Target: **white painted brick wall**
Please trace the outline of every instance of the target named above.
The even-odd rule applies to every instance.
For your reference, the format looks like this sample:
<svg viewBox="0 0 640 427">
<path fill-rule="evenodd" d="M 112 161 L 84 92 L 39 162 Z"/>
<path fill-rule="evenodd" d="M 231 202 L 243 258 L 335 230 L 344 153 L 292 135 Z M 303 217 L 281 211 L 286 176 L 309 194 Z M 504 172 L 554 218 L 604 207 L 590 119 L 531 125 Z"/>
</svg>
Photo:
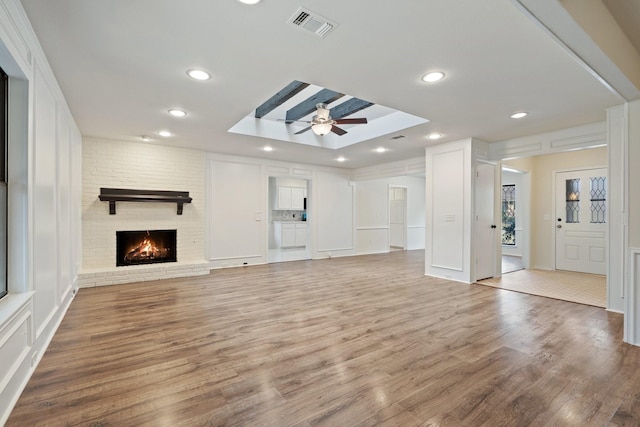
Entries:
<svg viewBox="0 0 640 427">
<path fill-rule="evenodd" d="M 83 241 L 83 263 L 79 286 L 97 286 L 110 281 L 107 276 L 112 276 L 111 281 L 119 283 L 147 280 L 154 277 L 177 277 L 191 273 L 206 274 L 209 270 L 201 268 L 206 264 L 204 255 L 205 227 L 205 154 L 200 151 L 140 143 L 96 140 L 85 138 L 83 142 L 83 186 L 82 209 Z M 155 267 L 135 271 L 135 267 L 115 267 L 116 231 L 125 230 L 153 230 L 157 229 L 177 229 L 177 263 L 162 264 L 167 268 Z M 116 202 L 116 215 L 109 215 L 108 202 L 101 202 L 98 198 L 101 187 L 158 190 L 188 191 L 193 200 L 191 204 L 185 204 L 182 216 L 176 214 L 176 203 L 150 203 Z M 185 271 L 181 268 L 182 264 L 191 266 Z M 98 276 L 88 277 L 97 271 Z"/>
</svg>

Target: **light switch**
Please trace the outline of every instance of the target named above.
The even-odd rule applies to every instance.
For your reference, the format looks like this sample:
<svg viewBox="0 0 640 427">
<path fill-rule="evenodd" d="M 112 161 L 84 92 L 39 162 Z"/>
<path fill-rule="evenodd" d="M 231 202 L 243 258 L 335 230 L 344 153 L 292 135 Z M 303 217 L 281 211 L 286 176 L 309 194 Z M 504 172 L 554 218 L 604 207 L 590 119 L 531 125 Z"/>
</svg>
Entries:
<svg viewBox="0 0 640 427">
<path fill-rule="evenodd" d="M 449 214 L 445 215 L 445 222 L 455 222 L 455 215 L 453 214 Z"/>
<path fill-rule="evenodd" d="M 543 220 L 547 221 L 550 220 L 550 215 L 548 214 L 544 214 L 543 219 Z"/>
<path fill-rule="evenodd" d="M 262 221 L 262 213 L 263 212 L 259 211 L 255 213 L 255 220 L 258 221 Z"/>
</svg>

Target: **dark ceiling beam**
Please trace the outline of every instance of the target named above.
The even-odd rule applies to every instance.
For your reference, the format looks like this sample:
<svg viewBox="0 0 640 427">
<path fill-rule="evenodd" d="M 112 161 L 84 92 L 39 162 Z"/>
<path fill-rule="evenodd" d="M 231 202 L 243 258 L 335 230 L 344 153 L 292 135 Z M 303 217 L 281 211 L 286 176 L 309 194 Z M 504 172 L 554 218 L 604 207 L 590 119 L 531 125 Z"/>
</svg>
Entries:
<svg viewBox="0 0 640 427">
<path fill-rule="evenodd" d="M 316 111 L 316 104 L 321 103 L 328 104 L 344 96 L 345 95 L 328 89 L 322 89 L 314 95 L 287 111 L 286 116 L 286 121 L 293 121 L 298 120 L 307 115 L 315 111 Z"/>
<path fill-rule="evenodd" d="M 278 107 L 297 94 L 310 85 L 310 84 L 294 80 L 289 84 L 261 105 L 256 108 L 255 115 L 256 118 L 261 118 Z"/>
<path fill-rule="evenodd" d="M 340 104 L 330 110 L 330 114 L 333 119 L 340 119 L 350 115 L 374 105 L 373 103 L 356 98 L 353 98 Z"/>
</svg>

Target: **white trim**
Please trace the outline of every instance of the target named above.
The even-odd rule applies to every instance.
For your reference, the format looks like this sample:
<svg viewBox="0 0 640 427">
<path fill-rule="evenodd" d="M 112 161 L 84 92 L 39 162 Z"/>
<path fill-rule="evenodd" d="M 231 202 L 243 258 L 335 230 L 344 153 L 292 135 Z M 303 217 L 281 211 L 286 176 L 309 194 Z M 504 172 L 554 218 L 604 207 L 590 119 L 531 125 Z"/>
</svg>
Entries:
<svg viewBox="0 0 640 427">
<path fill-rule="evenodd" d="M 630 344 L 636 345 L 640 345 L 640 342 L 637 338 L 637 318 L 636 288 L 640 282 L 640 278 L 637 277 L 640 269 L 637 267 L 640 262 L 640 248 L 632 248 L 634 247 L 628 249 L 630 254 L 629 265 L 630 277 L 627 295 L 625 299 L 625 316 L 624 341 Z"/>
</svg>

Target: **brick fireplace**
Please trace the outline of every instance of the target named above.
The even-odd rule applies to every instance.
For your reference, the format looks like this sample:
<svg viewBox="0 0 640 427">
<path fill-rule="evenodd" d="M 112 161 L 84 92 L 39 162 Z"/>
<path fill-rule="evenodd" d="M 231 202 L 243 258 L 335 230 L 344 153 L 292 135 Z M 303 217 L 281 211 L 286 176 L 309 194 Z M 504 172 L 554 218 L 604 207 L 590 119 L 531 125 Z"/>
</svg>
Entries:
<svg viewBox="0 0 640 427">
<path fill-rule="evenodd" d="M 209 274 L 210 268 L 204 256 L 205 222 L 205 156 L 199 151 L 140 143 L 98 140 L 85 138 L 83 142 L 82 263 L 79 275 L 79 287 L 89 287 Z M 145 236 L 147 231 L 168 231 L 175 231 L 175 261 L 158 263 L 155 254 L 147 254 L 145 262 L 116 267 L 118 232 L 128 231 L 142 232 Z M 181 215 L 176 214 L 176 203 L 157 203 L 117 202 L 116 214 L 110 214 L 109 202 L 100 200 L 99 196 L 103 187 L 120 188 L 136 188 L 156 190 L 188 191 L 193 202 L 185 204 Z M 164 248 L 166 244 L 162 242 L 158 245 Z M 128 253 L 135 249 L 129 248 Z"/>
</svg>

